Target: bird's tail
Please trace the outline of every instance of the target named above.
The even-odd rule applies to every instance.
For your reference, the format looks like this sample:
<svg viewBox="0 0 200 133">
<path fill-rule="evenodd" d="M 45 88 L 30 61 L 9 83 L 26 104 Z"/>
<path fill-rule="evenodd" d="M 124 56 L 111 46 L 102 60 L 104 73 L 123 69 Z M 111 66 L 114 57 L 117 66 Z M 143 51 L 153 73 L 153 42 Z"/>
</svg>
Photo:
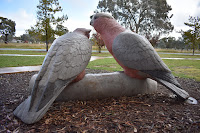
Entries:
<svg viewBox="0 0 200 133">
<path fill-rule="evenodd" d="M 155 78 L 155 80 L 163 85 L 174 93 L 180 98 L 184 100 L 186 100 L 189 96 L 189 94 L 179 86 L 177 86 L 167 81 L 157 78 Z"/>
<path fill-rule="evenodd" d="M 180 85 L 176 79 L 172 74 L 170 71 L 153 71 L 145 70 L 147 71 L 142 71 L 150 75 L 150 77 L 158 82 L 163 85 L 174 93 L 180 98 L 184 100 L 186 100 L 189 96 L 189 95 L 186 91 L 182 89 Z"/>
</svg>

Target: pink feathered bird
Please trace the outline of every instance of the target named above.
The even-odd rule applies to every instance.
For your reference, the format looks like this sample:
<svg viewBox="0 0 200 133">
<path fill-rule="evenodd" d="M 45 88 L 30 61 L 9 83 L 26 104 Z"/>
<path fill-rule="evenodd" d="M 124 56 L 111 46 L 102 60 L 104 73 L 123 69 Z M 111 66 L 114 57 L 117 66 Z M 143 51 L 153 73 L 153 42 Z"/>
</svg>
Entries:
<svg viewBox="0 0 200 133">
<path fill-rule="evenodd" d="M 190 97 L 189 98 L 189 94 L 186 91 L 182 89 L 180 85 L 172 74 L 170 70 L 161 59 L 148 40 L 141 36 L 133 32 L 129 31 L 124 28 L 119 24 L 117 22 L 111 15 L 104 13 L 98 13 L 94 15 L 93 15 L 90 23 L 101 36 L 108 50 L 113 56 L 120 66 L 124 69 L 124 73 L 129 76 L 133 78 L 142 79 L 150 78 L 155 80 L 160 83 L 166 87 L 174 93 L 180 98 L 191 104 L 196 104 L 197 102 L 194 98 Z"/>
</svg>

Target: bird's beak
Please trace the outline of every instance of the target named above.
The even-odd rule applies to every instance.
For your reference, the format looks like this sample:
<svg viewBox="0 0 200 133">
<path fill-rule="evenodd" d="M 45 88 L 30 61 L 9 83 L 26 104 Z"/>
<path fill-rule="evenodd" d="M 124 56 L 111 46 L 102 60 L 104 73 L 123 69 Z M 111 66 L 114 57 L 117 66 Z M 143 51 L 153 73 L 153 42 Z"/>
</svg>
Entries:
<svg viewBox="0 0 200 133">
<path fill-rule="evenodd" d="M 91 22 L 90 20 L 90 25 L 93 26 L 94 21 L 93 17 L 95 16 L 93 14 L 91 17 L 90 15 Z"/>
<path fill-rule="evenodd" d="M 93 18 L 90 22 L 90 25 L 93 26 Z"/>
<path fill-rule="evenodd" d="M 86 35 L 89 39 L 90 35 L 91 30 L 89 29 L 87 30 L 85 35 Z"/>
</svg>

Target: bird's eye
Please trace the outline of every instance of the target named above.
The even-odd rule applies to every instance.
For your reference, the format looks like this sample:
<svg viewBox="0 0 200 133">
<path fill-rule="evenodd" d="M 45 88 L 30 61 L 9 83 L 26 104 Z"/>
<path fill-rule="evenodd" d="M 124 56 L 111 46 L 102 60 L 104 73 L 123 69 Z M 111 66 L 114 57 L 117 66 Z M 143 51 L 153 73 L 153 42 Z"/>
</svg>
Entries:
<svg viewBox="0 0 200 133">
<path fill-rule="evenodd" d="M 94 19 L 97 19 L 99 17 L 95 16 L 94 15 Z"/>
</svg>

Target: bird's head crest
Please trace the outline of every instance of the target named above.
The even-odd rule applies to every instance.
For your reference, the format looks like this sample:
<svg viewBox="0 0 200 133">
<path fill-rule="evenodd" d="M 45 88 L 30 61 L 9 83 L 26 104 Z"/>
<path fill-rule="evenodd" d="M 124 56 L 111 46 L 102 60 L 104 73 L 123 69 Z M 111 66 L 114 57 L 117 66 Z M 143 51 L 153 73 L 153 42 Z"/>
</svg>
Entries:
<svg viewBox="0 0 200 133">
<path fill-rule="evenodd" d="M 100 13 L 97 13 L 89 17 L 91 18 L 90 25 L 94 26 L 93 25 L 94 21 L 99 18 L 102 17 L 113 19 L 115 18 L 111 15 L 107 13 L 102 13 L 104 12 Z"/>
<path fill-rule="evenodd" d="M 82 34 L 89 38 L 91 30 L 90 29 L 82 28 L 78 28 L 73 31 L 73 32 Z"/>
</svg>

